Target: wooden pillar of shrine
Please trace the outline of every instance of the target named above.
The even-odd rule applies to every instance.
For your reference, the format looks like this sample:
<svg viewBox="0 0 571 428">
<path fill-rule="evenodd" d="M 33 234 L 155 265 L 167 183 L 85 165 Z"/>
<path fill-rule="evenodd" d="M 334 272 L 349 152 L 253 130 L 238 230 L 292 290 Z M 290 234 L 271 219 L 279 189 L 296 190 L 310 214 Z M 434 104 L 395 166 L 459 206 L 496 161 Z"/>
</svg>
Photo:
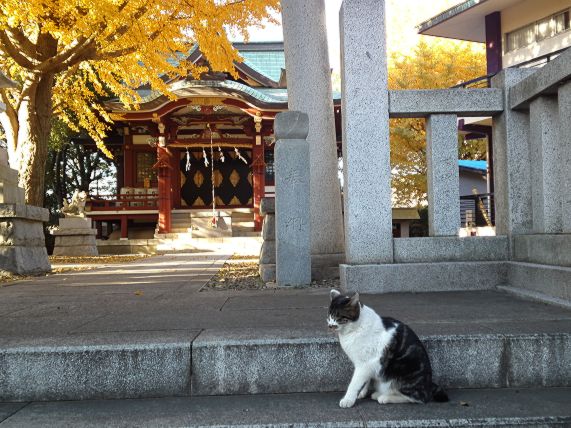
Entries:
<svg viewBox="0 0 571 428">
<path fill-rule="evenodd" d="M 264 144 L 263 140 L 260 135 L 256 135 L 256 140 L 253 146 L 252 156 L 253 160 L 252 164 L 253 182 L 254 219 L 255 231 L 261 231 L 263 218 L 260 213 L 260 208 L 261 200 L 265 195 L 265 167 Z"/>
<path fill-rule="evenodd" d="M 154 167 L 157 171 L 158 183 L 158 206 L 159 210 L 158 227 L 158 233 L 163 234 L 171 232 L 171 212 L 173 207 L 172 192 L 172 176 L 173 170 L 172 155 L 166 145 L 166 141 L 164 125 L 159 124 L 159 133 L 157 149 L 157 162 Z"/>
<path fill-rule="evenodd" d="M 133 137 L 129 131 L 129 127 L 124 127 L 124 148 L 123 157 L 124 161 L 122 187 L 133 187 L 134 169 Z"/>
</svg>

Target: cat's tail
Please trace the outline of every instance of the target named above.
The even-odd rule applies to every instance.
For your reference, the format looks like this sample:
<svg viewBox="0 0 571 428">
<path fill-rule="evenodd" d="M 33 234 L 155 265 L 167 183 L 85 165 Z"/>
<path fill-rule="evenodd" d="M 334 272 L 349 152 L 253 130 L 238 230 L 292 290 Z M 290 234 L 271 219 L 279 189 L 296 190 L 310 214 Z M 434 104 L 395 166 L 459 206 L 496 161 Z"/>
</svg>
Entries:
<svg viewBox="0 0 571 428">
<path fill-rule="evenodd" d="M 434 383 L 432 383 L 432 397 L 433 401 L 438 402 L 448 402 L 449 400 L 447 393 L 446 393 L 442 387 Z"/>
</svg>

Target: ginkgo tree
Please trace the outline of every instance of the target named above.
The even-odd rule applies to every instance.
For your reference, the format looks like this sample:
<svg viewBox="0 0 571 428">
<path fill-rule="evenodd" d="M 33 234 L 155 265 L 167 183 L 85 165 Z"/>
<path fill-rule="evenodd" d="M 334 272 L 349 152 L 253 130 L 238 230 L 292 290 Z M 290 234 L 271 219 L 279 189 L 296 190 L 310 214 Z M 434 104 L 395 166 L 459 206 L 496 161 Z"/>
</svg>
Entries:
<svg viewBox="0 0 571 428">
<path fill-rule="evenodd" d="M 411 52 L 405 55 L 394 53 L 389 62 L 389 89 L 428 89 L 449 88 L 459 83 L 480 77 L 486 74 L 485 49 L 473 43 L 432 39 L 421 40 Z M 424 119 L 391 119 L 390 130 L 391 159 L 393 196 L 397 205 L 409 206 L 426 201 L 427 184 L 426 179 L 426 136 Z M 485 140 L 474 140 L 466 142 L 459 141 L 459 157 L 464 158 L 485 158 L 487 148 Z"/>
<path fill-rule="evenodd" d="M 197 78 L 204 69 L 186 61 L 184 56 L 196 42 L 213 70 L 234 73 L 233 62 L 240 59 L 228 38 L 227 32 L 231 31 L 247 39 L 248 27 L 260 25 L 279 9 L 279 0 L 31 0 L 3 0 L 0 4 L 0 70 L 18 83 L 18 89 L 0 89 L 0 100 L 7 105 L 6 112 L 0 114 L 0 124 L 4 130 L 11 166 L 19 171 L 21 184 L 25 189 L 27 203 L 41 206 L 44 194 L 44 173 L 52 118 L 56 115 L 73 129 L 84 128 L 105 152 L 103 138 L 110 118 L 98 100 L 111 93 L 128 106 L 136 107 L 139 99 L 135 88 L 145 85 L 169 95 L 164 77 L 191 74 Z"/>
</svg>

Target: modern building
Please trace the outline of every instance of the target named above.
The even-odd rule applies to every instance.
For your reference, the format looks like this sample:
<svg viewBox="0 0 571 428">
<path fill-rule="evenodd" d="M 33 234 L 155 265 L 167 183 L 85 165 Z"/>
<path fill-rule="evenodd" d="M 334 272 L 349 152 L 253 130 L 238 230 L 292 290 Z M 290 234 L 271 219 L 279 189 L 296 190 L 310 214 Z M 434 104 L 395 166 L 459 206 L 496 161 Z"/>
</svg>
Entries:
<svg viewBox="0 0 571 428">
<path fill-rule="evenodd" d="M 504 68 L 515 66 L 531 66 L 545 63 L 571 45 L 571 0 L 467 0 L 420 24 L 418 28 L 420 34 L 484 43 L 486 44 L 488 74 L 493 74 Z"/>
</svg>

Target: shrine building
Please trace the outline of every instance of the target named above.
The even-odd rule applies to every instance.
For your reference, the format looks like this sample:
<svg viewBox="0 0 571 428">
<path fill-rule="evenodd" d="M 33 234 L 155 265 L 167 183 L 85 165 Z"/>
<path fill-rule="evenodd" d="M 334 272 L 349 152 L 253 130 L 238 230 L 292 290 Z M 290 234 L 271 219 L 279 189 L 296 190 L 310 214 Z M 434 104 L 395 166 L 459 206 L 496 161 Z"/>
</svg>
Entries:
<svg viewBox="0 0 571 428">
<path fill-rule="evenodd" d="M 228 73 L 204 73 L 199 80 L 180 77 L 168 81 L 169 89 L 178 97 L 174 101 L 157 92 L 144 88 L 137 90 L 143 99 L 138 110 L 127 110 L 117 99 L 106 103 L 115 124 L 105 143 L 114 156 L 117 173 L 117 195 L 91 195 L 87 213 L 96 225 L 99 238 L 124 239 L 162 237 L 192 230 L 192 237 L 235 236 L 259 236 L 262 219 L 258 212 L 262 197 L 274 195 L 273 153 L 274 149 L 273 122 L 279 112 L 287 110 L 287 96 L 283 42 L 260 42 L 255 43 L 234 43 L 245 62 L 235 64 L 238 77 L 234 78 Z M 393 214 L 397 235 L 407 235 L 408 224 L 419 217 L 415 209 L 395 209 Z M 338 152 L 341 157 L 340 93 L 332 92 Z M 207 65 L 206 59 L 196 47 L 188 57 L 194 64 Z M 210 227 L 214 211 L 223 226 L 215 230 Z"/>
</svg>

